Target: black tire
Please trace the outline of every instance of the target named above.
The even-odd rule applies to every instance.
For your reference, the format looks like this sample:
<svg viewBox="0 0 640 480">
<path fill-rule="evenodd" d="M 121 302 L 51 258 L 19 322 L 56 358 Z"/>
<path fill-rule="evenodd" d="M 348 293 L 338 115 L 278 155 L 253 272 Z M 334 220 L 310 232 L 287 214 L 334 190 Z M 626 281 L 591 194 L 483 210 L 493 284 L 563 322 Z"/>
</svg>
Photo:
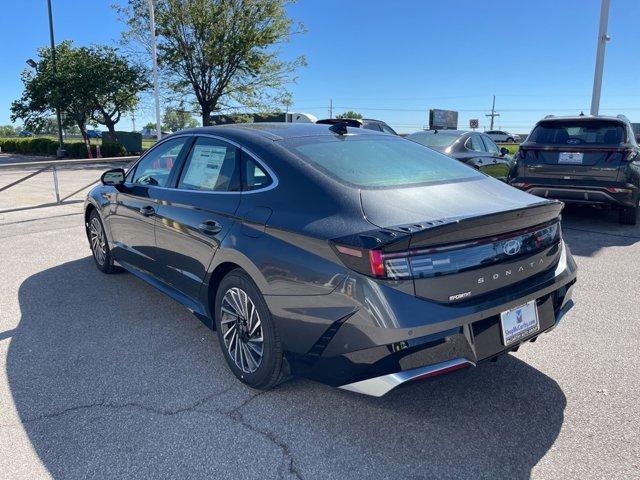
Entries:
<svg viewBox="0 0 640 480">
<path fill-rule="evenodd" d="M 619 223 L 625 225 L 637 225 L 638 210 L 638 206 L 635 207 L 621 207 L 619 211 Z"/>
<path fill-rule="evenodd" d="M 117 270 L 109 246 L 103 223 L 97 211 L 93 210 L 90 215 L 87 229 L 87 233 L 92 254 L 95 263 L 98 269 L 104 273 L 108 274 L 115 273 Z"/>
<path fill-rule="evenodd" d="M 284 380 L 285 375 L 284 370 L 282 345 L 264 298 L 251 278 L 242 269 L 234 269 L 223 278 L 218 288 L 215 301 L 215 320 L 217 333 L 222 352 L 231 370 L 240 381 L 254 389 L 269 390 Z M 262 338 L 261 350 L 263 355 L 259 358 L 256 348 L 260 347 L 258 339 Z M 250 303 L 246 303 L 242 306 L 244 292 Z M 258 317 L 250 313 L 252 304 Z M 240 315 L 233 315 L 230 311 L 240 312 Z M 242 310 L 249 311 L 248 315 L 243 314 Z"/>
<path fill-rule="evenodd" d="M 515 140 L 513 138 L 509 137 L 510 138 L 507 138 L 506 142 L 509 143 L 515 143 Z"/>
</svg>

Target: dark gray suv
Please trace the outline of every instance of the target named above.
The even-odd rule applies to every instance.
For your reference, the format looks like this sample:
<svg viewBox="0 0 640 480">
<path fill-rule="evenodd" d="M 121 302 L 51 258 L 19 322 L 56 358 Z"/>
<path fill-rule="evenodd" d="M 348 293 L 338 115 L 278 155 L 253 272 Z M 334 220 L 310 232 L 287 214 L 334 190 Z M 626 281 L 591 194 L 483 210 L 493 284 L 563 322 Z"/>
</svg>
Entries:
<svg viewBox="0 0 640 480">
<path fill-rule="evenodd" d="M 300 375 L 357 392 L 381 395 L 400 384 L 470 366 L 506 353 L 554 328 L 572 304 L 571 295 L 577 268 L 562 238 L 559 220 L 562 203 L 526 194 L 438 152 L 400 137 L 343 125 L 283 124 L 260 123 L 192 129 L 168 136 L 143 155 L 130 170 L 116 169 L 103 173 L 102 184 L 90 191 L 85 206 L 85 226 L 97 268 L 109 274 L 119 265 L 177 300 L 215 330 L 229 368 L 243 382 L 256 388 L 270 388 L 289 375 Z"/>
<path fill-rule="evenodd" d="M 513 186 L 544 198 L 554 198 L 570 203 L 611 205 L 619 208 L 619 223 L 635 225 L 637 221 L 640 186 L 640 151 L 630 123 L 625 117 L 589 116 L 572 117 L 548 117 L 538 122 L 520 149 L 516 158 L 517 165 L 511 181 Z"/>
</svg>

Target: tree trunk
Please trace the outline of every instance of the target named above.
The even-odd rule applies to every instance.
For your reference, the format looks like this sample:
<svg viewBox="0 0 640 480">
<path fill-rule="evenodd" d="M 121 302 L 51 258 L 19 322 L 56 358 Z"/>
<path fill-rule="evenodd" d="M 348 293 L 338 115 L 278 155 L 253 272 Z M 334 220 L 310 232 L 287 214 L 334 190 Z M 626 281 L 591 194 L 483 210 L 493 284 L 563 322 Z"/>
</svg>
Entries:
<svg viewBox="0 0 640 480">
<path fill-rule="evenodd" d="M 212 125 L 211 120 L 211 110 L 208 106 L 202 105 L 201 104 L 202 114 L 202 123 L 203 127 L 210 126 Z"/>
<path fill-rule="evenodd" d="M 83 122 L 78 121 L 77 124 L 82 136 L 84 144 L 85 144 L 87 151 L 87 156 L 88 158 L 92 158 L 91 151 L 91 147 L 90 140 L 87 134 L 86 129 L 86 124 Z"/>
<path fill-rule="evenodd" d="M 104 117 L 104 123 L 108 130 L 110 134 L 113 141 L 117 141 L 117 136 L 115 132 L 115 123 L 109 117 L 105 116 Z"/>
</svg>

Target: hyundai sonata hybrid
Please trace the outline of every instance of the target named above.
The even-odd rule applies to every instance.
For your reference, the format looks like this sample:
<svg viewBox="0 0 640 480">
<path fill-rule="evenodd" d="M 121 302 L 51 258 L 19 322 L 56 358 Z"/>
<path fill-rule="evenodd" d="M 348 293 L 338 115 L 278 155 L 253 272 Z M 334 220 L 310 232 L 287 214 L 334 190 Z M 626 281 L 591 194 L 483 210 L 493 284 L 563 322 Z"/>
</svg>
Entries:
<svg viewBox="0 0 640 480">
<path fill-rule="evenodd" d="M 560 223 L 562 203 L 524 193 L 438 152 L 403 138 L 340 124 L 257 124 L 196 128 L 168 136 L 143 155 L 129 170 L 113 169 L 103 174 L 102 183 L 89 192 L 85 205 L 85 225 L 96 266 L 106 274 L 122 267 L 183 304 L 217 333 L 223 356 L 237 379 L 254 388 L 268 389 L 289 376 L 302 376 L 351 391 L 380 396 L 399 385 L 494 359 L 554 328 L 572 305 L 571 296 L 576 277 L 576 265 L 562 238 Z"/>
</svg>

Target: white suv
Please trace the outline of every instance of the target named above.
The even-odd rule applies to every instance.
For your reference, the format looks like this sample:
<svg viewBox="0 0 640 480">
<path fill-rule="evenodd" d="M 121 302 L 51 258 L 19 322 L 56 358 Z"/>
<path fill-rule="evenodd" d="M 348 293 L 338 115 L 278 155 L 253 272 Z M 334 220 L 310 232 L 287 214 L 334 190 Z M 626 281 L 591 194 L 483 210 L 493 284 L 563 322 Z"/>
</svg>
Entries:
<svg viewBox="0 0 640 480">
<path fill-rule="evenodd" d="M 493 130 L 484 132 L 495 142 L 501 142 L 512 143 L 521 142 L 521 138 L 519 135 L 510 133 L 505 131 L 499 131 Z"/>
</svg>

